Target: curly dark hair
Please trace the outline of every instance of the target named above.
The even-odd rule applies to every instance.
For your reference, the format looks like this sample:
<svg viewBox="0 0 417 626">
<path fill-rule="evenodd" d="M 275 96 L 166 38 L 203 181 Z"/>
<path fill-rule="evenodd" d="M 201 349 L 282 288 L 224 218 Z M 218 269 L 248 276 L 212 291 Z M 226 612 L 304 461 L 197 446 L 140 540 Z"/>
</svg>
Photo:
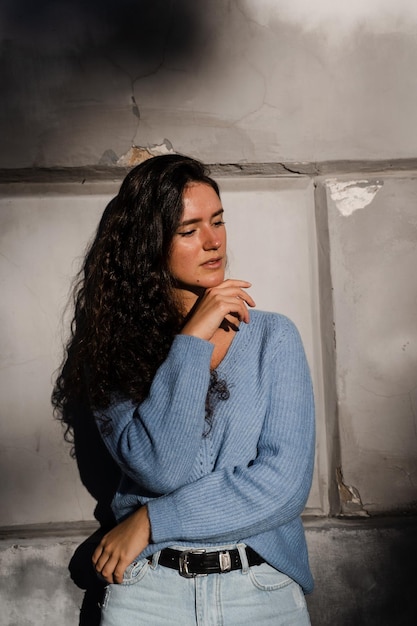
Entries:
<svg viewBox="0 0 417 626">
<path fill-rule="evenodd" d="M 75 412 L 79 406 L 87 406 L 90 410 L 106 409 L 114 396 L 128 397 L 138 404 L 146 397 L 156 370 L 166 357 L 174 337 L 184 322 L 184 316 L 174 294 L 173 281 L 169 271 L 169 259 L 172 240 L 180 222 L 183 210 L 183 193 L 188 184 L 198 182 L 209 184 L 219 196 L 218 184 L 209 177 L 207 168 L 200 162 L 186 156 L 170 154 L 151 158 L 131 170 L 123 181 L 118 195 L 109 202 L 103 214 L 95 236 L 89 248 L 73 289 L 74 309 L 70 338 L 66 346 L 65 357 L 57 377 L 52 395 L 52 401 L 56 416 L 66 425 L 66 437 L 71 439 Z"/>
</svg>

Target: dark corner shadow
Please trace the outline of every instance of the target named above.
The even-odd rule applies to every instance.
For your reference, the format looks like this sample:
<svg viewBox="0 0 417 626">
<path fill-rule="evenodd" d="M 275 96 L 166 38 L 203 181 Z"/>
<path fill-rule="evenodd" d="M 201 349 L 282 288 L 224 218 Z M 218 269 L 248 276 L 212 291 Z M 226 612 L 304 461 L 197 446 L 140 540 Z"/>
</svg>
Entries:
<svg viewBox="0 0 417 626">
<path fill-rule="evenodd" d="M 69 569 L 72 580 L 79 587 L 85 591 L 83 602 L 80 613 L 80 626 L 98 626 L 100 622 L 100 605 L 102 600 L 105 583 L 97 577 L 92 565 L 92 555 L 102 536 L 115 525 L 115 519 L 111 507 L 111 502 L 120 479 L 120 470 L 108 452 L 99 433 L 93 416 L 90 410 L 84 407 L 78 407 L 73 415 L 74 445 L 74 452 L 81 480 L 87 490 L 97 503 L 94 511 L 94 515 L 100 525 L 98 530 L 77 547 L 69 564 Z"/>
</svg>

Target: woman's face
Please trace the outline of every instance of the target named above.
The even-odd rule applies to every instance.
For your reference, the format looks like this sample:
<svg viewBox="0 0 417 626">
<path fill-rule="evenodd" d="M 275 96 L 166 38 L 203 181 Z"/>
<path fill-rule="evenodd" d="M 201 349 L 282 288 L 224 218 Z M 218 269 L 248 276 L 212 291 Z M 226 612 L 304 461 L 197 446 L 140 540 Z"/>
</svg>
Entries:
<svg viewBox="0 0 417 626">
<path fill-rule="evenodd" d="M 169 269 L 176 283 L 184 304 L 190 300 L 192 305 L 199 294 L 206 289 L 218 285 L 224 280 L 226 261 L 226 232 L 223 217 L 223 210 L 220 198 L 212 187 L 204 183 L 193 183 L 186 186 L 183 196 L 183 212 L 180 224 L 172 242 L 169 263 Z"/>
</svg>

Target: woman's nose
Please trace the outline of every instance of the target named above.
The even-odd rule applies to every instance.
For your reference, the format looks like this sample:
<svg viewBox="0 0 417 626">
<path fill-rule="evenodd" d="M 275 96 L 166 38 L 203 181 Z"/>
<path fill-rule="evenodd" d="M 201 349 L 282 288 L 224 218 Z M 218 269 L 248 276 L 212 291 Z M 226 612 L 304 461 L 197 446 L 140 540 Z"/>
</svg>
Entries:
<svg viewBox="0 0 417 626">
<path fill-rule="evenodd" d="M 208 233 L 204 241 L 204 249 L 207 250 L 217 250 L 221 245 L 221 240 L 220 236 L 216 233 L 210 232 L 212 233 Z"/>
</svg>

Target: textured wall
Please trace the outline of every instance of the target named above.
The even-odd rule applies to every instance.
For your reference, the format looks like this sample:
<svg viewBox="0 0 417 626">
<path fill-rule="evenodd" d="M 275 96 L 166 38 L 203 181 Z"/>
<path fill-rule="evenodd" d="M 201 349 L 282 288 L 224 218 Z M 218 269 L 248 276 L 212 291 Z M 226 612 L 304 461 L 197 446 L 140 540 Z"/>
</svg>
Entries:
<svg viewBox="0 0 417 626">
<path fill-rule="evenodd" d="M 254 163 L 258 173 L 275 174 L 285 171 L 273 163 L 297 161 L 294 171 L 323 172 L 311 162 L 329 161 L 334 177 L 297 181 L 291 192 L 275 180 L 267 194 L 251 189 L 255 219 L 279 206 L 280 219 L 268 222 L 265 248 L 262 222 L 256 224 L 257 238 L 252 237 L 252 223 L 235 221 L 239 269 L 252 274 L 259 304 L 289 313 L 301 327 L 315 378 L 319 433 L 315 478 L 310 503 L 311 511 L 327 511 L 329 486 L 333 512 L 364 516 L 355 527 L 308 527 L 307 532 L 317 590 L 309 599 L 314 626 L 410 626 L 415 616 L 415 529 L 395 520 L 391 528 L 369 527 L 367 514 L 415 510 L 417 501 L 416 390 L 416 181 L 415 160 L 404 175 L 404 163 L 388 163 L 390 171 L 368 173 L 379 166 L 362 161 L 416 159 L 417 135 L 417 5 L 414 0 L 352 0 L 343 3 L 332 0 L 152 0 L 72 0 L 3 0 L 0 7 L 0 78 L 2 90 L 0 168 L 37 168 L 46 166 L 129 165 L 144 147 L 150 154 L 175 150 L 215 163 Z M 71 173 L 79 189 L 74 202 L 74 186 L 17 185 L 2 196 L 0 211 L 1 288 L 0 317 L 1 390 L 0 403 L 1 525 L 91 518 L 93 503 L 82 487 L 57 425 L 52 424 L 49 400 L 52 371 L 59 361 L 59 322 L 71 275 L 104 203 L 117 186 L 112 183 L 94 189 L 82 183 L 85 174 Z M 65 576 L 66 564 L 78 537 L 16 543 L 13 537 L 0 544 L 3 595 L 0 623 L 8 626 L 45 623 L 75 624 L 80 595 Z M 238 209 L 239 186 L 227 189 Z M 315 250 L 314 208 L 319 233 Z M 361 159 L 356 168 L 347 161 Z M 281 244 L 274 248 L 274 233 Z"/>
<path fill-rule="evenodd" d="M 337 475 L 342 513 L 357 515 L 415 510 L 417 499 L 417 398 L 417 337 L 415 268 L 417 264 L 416 174 L 381 174 L 366 177 L 360 174 L 317 179 L 315 183 L 307 177 L 252 177 L 220 178 L 229 234 L 229 274 L 250 280 L 258 308 L 283 312 L 295 321 L 302 334 L 314 379 L 318 426 L 316 471 L 308 511 L 325 514 L 329 509 L 328 493 L 332 488 L 331 511 L 340 510 L 335 495 Z M 86 243 L 94 231 L 103 207 L 118 188 L 118 183 L 3 185 L 0 200 L 0 278 L 2 286 L 0 345 L 0 467 L 7 480 L 2 483 L 0 525 L 91 519 L 93 505 L 82 486 L 58 425 L 53 423 L 50 402 L 51 380 L 60 360 L 64 331 L 60 325 L 72 277 L 77 269 Z"/>
<path fill-rule="evenodd" d="M 3 505 L 0 511 L 0 525 L 74 521 L 92 518 L 93 504 L 82 486 L 59 424 L 53 422 L 50 400 L 52 378 L 61 358 L 63 337 L 67 336 L 69 318 L 62 329 L 60 325 L 72 278 L 77 270 L 87 242 L 94 231 L 104 207 L 119 187 L 113 183 L 87 184 L 76 183 L 69 185 L 0 185 L 0 278 L 3 296 L 0 307 L 0 473 L 7 478 L 0 487 Z M 317 295 L 317 282 L 313 184 L 307 177 L 265 179 L 240 177 L 219 179 L 228 230 L 229 272 L 231 276 L 248 280 L 254 285 L 251 291 L 259 309 L 280 311 L 292 318 L 300 329 L 314 378 L 319 429 L 316 474 L 309 502 L 309 511 L 319 513 L 327 510 L 327 457 L 322 388 L 320 334 Z"/>
<path fill-rule="evenodd" d="M 361 522 L 319 521 L 306 521 L 306 534 L 312 569 L 317 587 L 307 600 L 313 626 L 412 626 L 415 622 L 415 563 L 417 556 L 417 525 L 415 520 L 388 520 L 375 523 L 367 520 Z M 6 538 L 0 537 L 0 626 L 73 626 L 78 623 L 78 614 L 83 592 L 72 583 L 68 574 L 67 563 L 77 544 L 83 537 L 76 533 L 32 535 L 27 532 Z"/>
<path fill-rule="evenodd" d="M 330 258 L 336 346 L 336 372 L 340 434 L 342 476 L 338 479 L 352 490 L 343 492 L 344 511 L 378 513 L 389 511 L 415 509 L 417 504 L 417 319 L 416 315 L 417 293 L 416 271 L 417 263 L 417 182 L 415 173 L 395 176 L 347 176 L 326 180 L 321 183 L 326 194 L 330 240 Z"/>
<path fill-rule="evenodd" d="M 204 3 L 191 0 L 94 0 L 90 1 L 4 0 L 0 8 L 0 79 L 2 87 L 0 167 L 18 167 L 112 163 L 127 156 L 132 146 L 163 146 L 213 162 L 318 161 L 340 159 L 387 159 L 414 157 L 417 137 L 417 83 L 414 76 L 417 62 L 417 10 L 414 0 L 378 0 L 342 2 L 297 0 L 213 0 Z"/>
</svg>

